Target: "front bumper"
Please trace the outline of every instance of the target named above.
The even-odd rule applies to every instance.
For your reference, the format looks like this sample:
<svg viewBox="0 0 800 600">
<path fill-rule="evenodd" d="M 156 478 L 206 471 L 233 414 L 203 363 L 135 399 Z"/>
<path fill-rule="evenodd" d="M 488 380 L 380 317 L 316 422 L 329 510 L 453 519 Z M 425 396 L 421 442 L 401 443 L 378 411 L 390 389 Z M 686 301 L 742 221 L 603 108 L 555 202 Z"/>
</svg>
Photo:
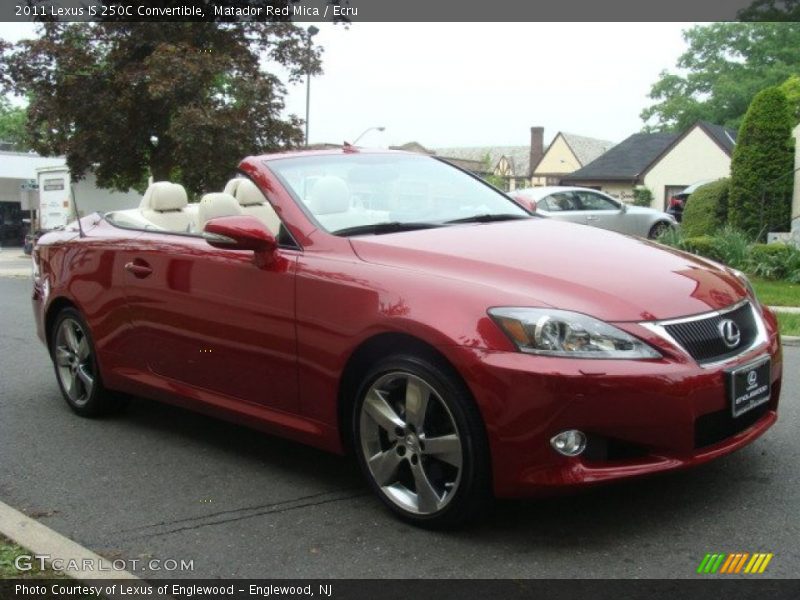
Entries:
<svg viewBox="0 0 800 600">
<path fill-rule="evenodd" d="M 776 421 L 782 374 L 782 354 L 775 316 L 765 309 L 763 315 L 768 341 L 735 358 L 715 367 L 701 367 L 683 351 L 635 324 L 617 324 L 657 346 L 665 358 L 653 361 L 564 359 L 461 347 L 449 350 L 461 373 L 465 375 L 485 421 L 492 456 L 494 492 L 499 497 L 542 495 L 565 488 L 578 487 L 695 466 L 739 449 L 760 436 Z M 771 356 L 771 396 L 769 401 L 734 420 L 725 388 L 725 371 L 765 355 Z M 550 438 L 566 429 L 578 429 L 588 434 L 589 440 L 585 454 L 572 458 L 561 456 L 550 447 Z"/>
</svg>

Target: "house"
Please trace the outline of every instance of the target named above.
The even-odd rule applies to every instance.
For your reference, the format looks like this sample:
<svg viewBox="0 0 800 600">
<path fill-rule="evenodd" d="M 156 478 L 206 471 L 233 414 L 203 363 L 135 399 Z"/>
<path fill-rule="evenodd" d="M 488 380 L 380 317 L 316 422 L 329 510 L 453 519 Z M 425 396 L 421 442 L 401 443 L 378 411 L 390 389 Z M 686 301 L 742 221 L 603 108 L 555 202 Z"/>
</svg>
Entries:
<svg viewBox="0 0 800 600">
<path fill-rule="evenodd" d="M 651 207 L 662 210 L 666 208 L 670 197 L 687 186 L 702 180 L 713 180 L 729 176 L 731 159 L 736 137 L 736 131 L 706 122 L 700 121 L 682 133 L 638 133 L 631 136 L 590 163 L 563 178 L 560 184 L 583 186 L 598 189 L 627 202 L 633 201 L 635 188 L 647 188 L 652 194 Z"/>
<path fill-rule="evenodd" d="M 553 139 L 540 160 L 533 168 L 532 179 L 532 184 L 536 186 L 553 185 L 558 185 L 562 178 L 592 162 L 614 146 L 613 142 L 563 132 L 559 132 Z"/>
</svg>

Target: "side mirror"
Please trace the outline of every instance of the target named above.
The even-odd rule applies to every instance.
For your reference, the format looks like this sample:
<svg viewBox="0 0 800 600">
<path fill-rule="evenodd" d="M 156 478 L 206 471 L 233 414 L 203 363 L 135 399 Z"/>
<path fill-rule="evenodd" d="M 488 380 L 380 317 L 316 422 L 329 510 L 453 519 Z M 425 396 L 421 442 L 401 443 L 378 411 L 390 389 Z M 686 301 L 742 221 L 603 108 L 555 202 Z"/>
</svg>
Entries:
<svg viewBox="0 0 800 600">
<path fill-rule="evenodd" d="M 621 202 L 620 205 L 620 213 L 623 214 L 627 212 L 628 210 L 628 206 L 625 202 Z"/>
<path fill-rule="evenodd" d="M 277 242 L 274 236 L 262 222 L 253 216 L 228 216 L 215 218 L 208 221 L 204 227 L 203 236 L 207 243 L 216 248 L 235 250 L 249 250 L 259 254 L 272 253 L 277 247 Z"/>
<path fill-rule="evenodd" d="M 518 195 L 511 195 L 512 199 L 519 205 L 526 210 L 531 213 L 535 213 L 537 209 L 536 201 L 530 198 L 524 196 Z"/>
</svg>

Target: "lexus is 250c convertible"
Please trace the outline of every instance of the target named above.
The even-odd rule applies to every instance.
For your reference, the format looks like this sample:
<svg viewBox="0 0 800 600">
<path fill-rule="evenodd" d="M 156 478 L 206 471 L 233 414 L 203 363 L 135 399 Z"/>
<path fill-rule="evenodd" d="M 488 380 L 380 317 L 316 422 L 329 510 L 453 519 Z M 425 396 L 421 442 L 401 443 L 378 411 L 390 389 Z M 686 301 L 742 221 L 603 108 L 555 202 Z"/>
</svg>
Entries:
<svg viewBox="0 0 800 600">
<path fill-rule="evenodd" d="M 491 497 L 533 496 L 699 465 L 752 443 L 776 421 L 783 357 L 774 314 L 758 302 L 744 275 L 722 266 L 642 239 L 531 215 L 507 196 L 473 176 L 434 157 L 349 148 L 248 157 L 224 189 L 188 204 L 186 191 L 177 183 L 155 182 L 145 193 L 139 208 L 92 215 L 41 238 L 34 251 L 33 305 L 39 336 L 48 347 L 63 396 L 77 414 L 90 417 L 119 408 L 129 396 L 143 396 L 188 407 L 338 453 L 353 452 L 377 497 L 402 518 L 423 526 L 451 526 L 477 514 Z"/>
</svg>

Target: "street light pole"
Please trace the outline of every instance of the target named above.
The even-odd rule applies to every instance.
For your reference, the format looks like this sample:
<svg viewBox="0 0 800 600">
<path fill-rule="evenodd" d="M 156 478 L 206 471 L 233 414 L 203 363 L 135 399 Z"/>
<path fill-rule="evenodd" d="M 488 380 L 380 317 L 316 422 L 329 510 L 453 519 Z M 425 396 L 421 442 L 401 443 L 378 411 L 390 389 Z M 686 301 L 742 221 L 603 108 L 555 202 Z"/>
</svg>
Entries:
<svg viewBox="0 0 800 600">
<path fill-rule="evenodd" d="M 378 130 L 376 131 L 382 132 L 385 130 L 385 126 L 377 126 L 373 127 L 369 127 L 357 137 L 352 144 L 354 147 L 358 141 L 365 135 L 369 132 L 373 130 Z"/>
<path fill-rule="evenodd" d="M 306 81 L 307 85 L 306 102 L 305 136 L 305 146 L 308 147 L 309 143 L 309 127 L 310 105 L 310 81 L 311 75 L 310 71 L 311 67 L 311 59 L 312 37 L 318 33 L 319 29 L 312 25 L 307 28 L 307 48 Z"/>
</svg>

